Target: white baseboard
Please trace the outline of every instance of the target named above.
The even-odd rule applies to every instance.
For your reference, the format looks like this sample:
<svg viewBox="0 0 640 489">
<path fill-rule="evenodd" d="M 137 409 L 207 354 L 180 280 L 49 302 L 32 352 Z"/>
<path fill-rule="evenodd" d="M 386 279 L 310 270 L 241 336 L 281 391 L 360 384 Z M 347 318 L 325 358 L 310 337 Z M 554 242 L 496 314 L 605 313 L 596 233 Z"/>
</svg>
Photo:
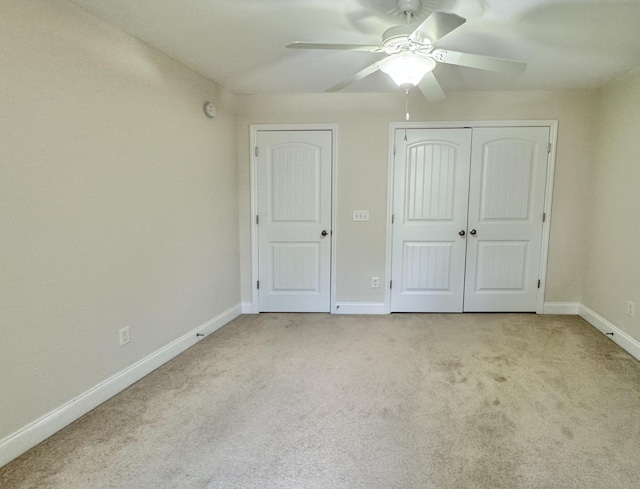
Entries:
<svg viewBox="0 0 640 489">
<path fill-rule="evenodd" d="M 573 315 L 578 315 L 579 313 L 580 304 L 576 302 L 545 302 L 543 305 L 543 314 Z"/>
<path fill-rule="evenodd" d="M 640 360 L 640 342 L 633 338 L 610 322 L 606 319 L 584 305 L 580 305 L 579 311 L 579 315 L 593 326 L 605 334 L 609 333 L 613 333 L 613 335 L 606 335 L 613 341 L 637 359 Z"/>
<path fill-rule="evenodd" d="M 257 314 L 258 312 L 253 310 L 253 304 L 250 302 L 242 302 L 241 305 L 241 310 L 242 314 Z"/>
<path fill-rule="evenodd" d="M 163 347 L 57 408 L 6 437 L 0 441 L 0 467 L 6 464 L 107 400 L 192 346 L 203 338 L 195 335 L 200 334 L 209 335 L 237 317 L 241 314 L 241 305 L 231 308 Z"/>
<path fill-rule="evenodd" d="M 336 303 L 336 308 L 334 312 L 336 314 L 354 314 L 371 315 L 390 314 L 386 307 L 385 303 L 376 303 L 356 302 L 351 303 Z"/>
</svg>

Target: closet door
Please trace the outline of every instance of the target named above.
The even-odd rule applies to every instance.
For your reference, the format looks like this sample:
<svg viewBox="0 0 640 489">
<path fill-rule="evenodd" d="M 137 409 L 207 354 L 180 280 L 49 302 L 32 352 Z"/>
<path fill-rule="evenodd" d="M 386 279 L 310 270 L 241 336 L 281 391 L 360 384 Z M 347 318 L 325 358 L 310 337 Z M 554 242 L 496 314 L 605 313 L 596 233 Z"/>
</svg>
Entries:
<svg viewBox="0 0 640 489">
<path fill-rule="evenodd" d="M 462 312 L 463 302 L 470 155 L 471 129 L 456 129 L 416 129 L 396 131 L 394 168 L 391 311 L 404 312 Z"/>
<path fill-rule="evenodd" d="M 523 312 L 536 310 L 540 262 L 545 188 L 548 153 L 549 127 L 505 127 L 499 128 L 477 128 L 473 130 L 465 288 L 464 311 L 514 311 Z"/>
</svg>

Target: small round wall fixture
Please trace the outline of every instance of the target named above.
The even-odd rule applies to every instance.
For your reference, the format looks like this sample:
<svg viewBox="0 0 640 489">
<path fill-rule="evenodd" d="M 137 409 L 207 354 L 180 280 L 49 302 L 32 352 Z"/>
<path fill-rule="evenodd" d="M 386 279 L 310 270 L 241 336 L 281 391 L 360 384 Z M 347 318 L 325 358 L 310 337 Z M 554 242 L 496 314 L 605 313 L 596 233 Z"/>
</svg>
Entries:
<svg viewBox="0 0 640 489">
<path fill-rule="evenodd" d="M 209 118 L 215 118 L 217 114 L 217 108 L 214 103 L 209 102 L 205 102 L 203 108 L 205 115 Z"/>
</svg>

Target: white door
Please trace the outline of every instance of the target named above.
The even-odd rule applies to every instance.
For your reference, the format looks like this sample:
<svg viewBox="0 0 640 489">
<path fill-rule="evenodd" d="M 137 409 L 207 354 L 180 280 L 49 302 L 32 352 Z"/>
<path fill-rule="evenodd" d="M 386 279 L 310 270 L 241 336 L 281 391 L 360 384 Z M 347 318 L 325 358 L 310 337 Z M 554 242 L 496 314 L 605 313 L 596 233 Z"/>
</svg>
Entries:
<svg viewBox="0 0 640 489">
<path fill-rule="evenodd" d="M 396 131 L 395 146 L 392 261 L 391 311 L 414 312 L 462 312 L 463 306 L 468 194 L 471 139 L 471 129 L 416 129 Z"/>
<path fill-rule="evenodd" d="M 258 269 L 259 279 L 258 283 L 259 307 L 261 312 L 330 312 L 331 216 L 332 131 L 258 131 L 257 136 L 258 246 L 259 258 Z"/>
<path fill-rule="evenodd" d="M 467 254 L 464 311 L 536 311 L 541 250 L 545 187 L 548 153 L 549 127 L 503 127 L 499 128 L 475 128 L 473 133 L 469 204 Z"/>
</svg>

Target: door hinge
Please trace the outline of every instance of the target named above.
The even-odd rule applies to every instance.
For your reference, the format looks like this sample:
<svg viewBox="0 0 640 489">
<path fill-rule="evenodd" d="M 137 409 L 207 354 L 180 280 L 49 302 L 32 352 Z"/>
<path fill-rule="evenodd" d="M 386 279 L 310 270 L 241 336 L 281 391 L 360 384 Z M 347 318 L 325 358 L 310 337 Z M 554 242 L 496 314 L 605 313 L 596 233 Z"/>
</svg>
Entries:
<svg viewBox="0 0 640 489">
<path fill-rule="evenodd" d="M 543 221 L 543 223 L 546 222 L 546 213 L 543 213 L 542 223 Z"/>
<path fill-rule="evenodd" d="M 394 145 L 393 148 L 393 154 L 395 157 L 396 153 L 396 145 Z"/>
<path fill-rule="evenodd" d="M 538 279 L 538 283 L 537 287 L 540 288 L 541 286 L 541 281 L 542 280 Z"/>
<path fill-rule="evenodd" d="M 390 280 L 390 289 L 392 289 L 392 280 Z"/>
<path fill-rule="evenodd" d="M 391 223 L 394 224 L 394 219 L 395 217 L 393 213 L 392 216 Z"/>
<path fill-rule="evenodd" d="M 261 288 L 260 287 L 260 283 L 258 279 L 257 284 L 257 289 Z"/>
<path fill-rule="evenodd" d="M 552 144 L 550 143 L 548 143 L 548 153 L 551 153 L 552 148 Z"/>
<path fill-rule="evenodd" d="M 256 145 L 254 152 L 256 157 L 258 156 L 258 148 Z"/>
<path fill-rule="evenodd" d="M 259 224 L 259 215 L 256 215 L 256 224 Z"/>
</svg>

